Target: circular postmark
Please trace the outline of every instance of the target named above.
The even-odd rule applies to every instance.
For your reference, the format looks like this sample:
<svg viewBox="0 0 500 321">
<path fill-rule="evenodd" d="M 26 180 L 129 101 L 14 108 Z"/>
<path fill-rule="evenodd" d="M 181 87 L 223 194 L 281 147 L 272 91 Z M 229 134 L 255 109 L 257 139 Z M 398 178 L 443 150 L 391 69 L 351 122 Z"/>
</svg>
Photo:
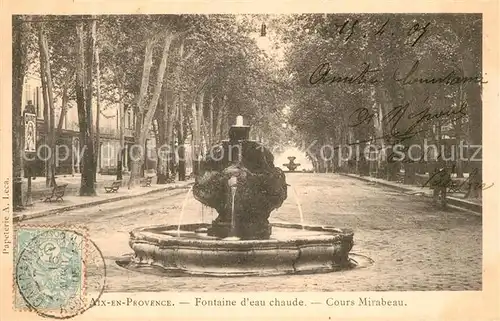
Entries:
<svg viewBox="0 0 500 321">
<path fill-rule="evenodd" d="M 105 288 L 106 267 L 104 258 L 101 252 L 94 242 L 80 232 L 58 228 L 53 228 L 42 231 L 34 236 L 20 249 L 15 270 L 15 280 L 19 293 L 27 307 L 42 316 L 60 319 L 67 319 L 82 313 L 89 309 L 98 302 Z"/>
</svg>

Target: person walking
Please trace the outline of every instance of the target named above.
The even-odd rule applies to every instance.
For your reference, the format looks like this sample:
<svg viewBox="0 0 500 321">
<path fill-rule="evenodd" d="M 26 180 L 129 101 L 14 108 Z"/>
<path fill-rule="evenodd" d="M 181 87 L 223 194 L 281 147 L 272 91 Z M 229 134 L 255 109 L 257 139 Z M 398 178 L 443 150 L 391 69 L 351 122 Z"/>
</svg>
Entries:
<svg viewBox="0 0 500 321">
<path fill-rule="evenodd" d="M 437 205 L 440 204 L 443 209 L 447 207 L 447 198 L 446 200 L 448 186 L 450 186 L 451 182 L 451 171 L 446 164 L 442 161 L 438 161 L 436 166 L 431 177 L 430 183 L 430 187 L 433 191 L 433 204 Z"/>
</svg>

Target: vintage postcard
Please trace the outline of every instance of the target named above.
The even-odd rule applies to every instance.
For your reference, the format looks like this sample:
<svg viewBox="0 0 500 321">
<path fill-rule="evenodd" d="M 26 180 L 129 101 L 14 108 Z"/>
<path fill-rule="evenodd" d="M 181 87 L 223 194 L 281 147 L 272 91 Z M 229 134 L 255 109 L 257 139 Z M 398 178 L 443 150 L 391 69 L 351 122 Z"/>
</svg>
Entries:
<svg viewBox="0 0 500 321">
<path fill-rule="evenodd" d="M 351 5 L 325 1 L 249 2 L 203 2 L 74 0 L 76 1 L 2 1 L 1 32 L 5 41 L 1 53 L 1 182 L 1 320 L 31 320 L 54 319 L 97 320 L 499 320 L 498 156 L 498 1 L 360 2 Z"/>
</svg>

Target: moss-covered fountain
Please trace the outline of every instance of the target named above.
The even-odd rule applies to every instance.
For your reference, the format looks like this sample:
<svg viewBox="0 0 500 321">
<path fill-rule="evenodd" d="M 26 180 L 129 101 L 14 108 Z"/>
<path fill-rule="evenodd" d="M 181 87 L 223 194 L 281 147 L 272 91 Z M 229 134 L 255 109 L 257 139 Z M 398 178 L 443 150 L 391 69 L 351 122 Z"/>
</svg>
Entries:
<svg viewBox="0 0 500 321">
<path fill-rule="evenodd" d="M 137 267 L 146 266 L 155 266 L 167 271 L 183 272 L 192 275 L 238 276 L 257 275 L 274 275 L 300 273 L 327 272 L 350 267 L 349 253 L 353 245 L 353 231 L 326 226 L 317 226 L 283 223 L 270 223 L 268 219 L 272 211 L 280 207 L 287 197 L 287 185 L 283 171 L 274 166 L 274 158 L 270 151 L 258 142 L 249 140 L 250 126 L 244 126 L 242 117 L 238 116 L 236 124 L 230 128 L 229 138 L 214 146 L 201 162 L 199 174 L 192 189 L 195 199 L 217 211 L 218 217 L 211 223 L 148 226 L 131 231 L 129 243 L 134 252 L 132 263 Z"/>
</svg>

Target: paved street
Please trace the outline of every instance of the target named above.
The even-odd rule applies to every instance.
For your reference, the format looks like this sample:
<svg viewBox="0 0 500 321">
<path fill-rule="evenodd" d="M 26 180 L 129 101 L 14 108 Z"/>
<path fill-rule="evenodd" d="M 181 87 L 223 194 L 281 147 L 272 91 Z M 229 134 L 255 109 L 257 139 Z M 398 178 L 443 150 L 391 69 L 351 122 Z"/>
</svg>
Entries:
<svg viewBox="0 0 500 321">
<path fill-rule="evenodd" d="M 56 215 L 25 221 L 24 224 L 74 224 L 87 226 L 91 237 L 100 248 L 107 260 L 108 291 L 313 291 L 332 291 L 481 290 L 481 266 L 482 236 L 481 217 L 453 210 L 439 211 L 432 207 L 427 198 L 407 195 L 354 179 L 333 174 L 296 173 L 287 175 L 287 181 L 296 190 L 302 205 L 305 223 L 330 225 L 351 228 L 355 231 L 353 253 L 370 257 L 375 263 L 365 268 L 326 274 L 298 275 L 256 278 L 252 277 L 223 278 L 207 277 L 169 277 L 138 273 L 124 269 L 115 264 L 115 260 L 132 252 L 128 245 L 129 231 L 137 227 L 159 224 L 177 224 L 186 190 L 175 190 L 63 213 Z M 283 206 L 271 215 L 271 220 L 294 222 L 299 222 L 300 218 L 292 191 L 289 189 L 288 198 Z M 200 204 L 190 196 L 182 223 L 195 222 L 202 220 Z M 203 212 L 203 221 L 208 222 L 216 215 L 206 208 Z"/>
</svg>

